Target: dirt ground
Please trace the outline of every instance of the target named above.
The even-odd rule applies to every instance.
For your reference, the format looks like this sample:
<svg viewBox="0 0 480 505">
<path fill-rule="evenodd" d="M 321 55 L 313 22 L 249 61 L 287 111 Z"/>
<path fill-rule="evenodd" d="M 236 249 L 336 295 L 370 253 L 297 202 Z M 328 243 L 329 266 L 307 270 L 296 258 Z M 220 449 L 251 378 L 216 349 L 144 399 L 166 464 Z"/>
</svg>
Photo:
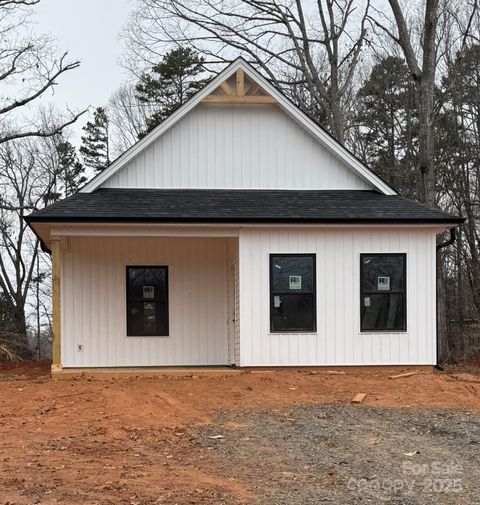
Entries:
<svg viewBox="0 0 480 505">
<path fill-rule="evenodd" d="M 387 378 L 399 370 L 350 371 L 343 375 L 297 370 L 247 372 L 225 377 L 207 377 L 50 380 L 48 362 L 0 369 L 0 504 L 27 505 L 36 503 L 145 505 L 162 504 L 243 504 L 392 503 L 413 504 L 474 503 L 479 495 L 478 466 L 480 459 L 480 369 L 477 363 L 464 364 L 440 373 L 423 371 L 411 377 L 393 380 Z M 351 406 L 351 398 L 360 391 L 368 394 L 361 405 Z"/>
</svg>

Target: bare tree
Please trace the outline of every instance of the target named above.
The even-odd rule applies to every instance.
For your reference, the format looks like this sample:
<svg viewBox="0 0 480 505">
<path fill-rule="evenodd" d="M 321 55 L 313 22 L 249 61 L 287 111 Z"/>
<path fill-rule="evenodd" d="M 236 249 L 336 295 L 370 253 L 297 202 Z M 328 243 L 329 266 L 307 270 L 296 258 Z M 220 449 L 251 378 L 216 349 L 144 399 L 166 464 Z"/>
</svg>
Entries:
<svg viewBox="0 0 480 505">
<path fill-rule="evenodd" d="M 462 4 L 463 13 L 468 6 L 468 15 L 465 24 L 456 13 L 457 5 L 446 0 L 425 0 L 423 15 L 423 20 L 416 32 L 409 24 L 400 0 L 388 0 L 395 22 L 395 28 L 391 29 L 379 20 L 379 12 L 369 18 L 373 24 L 382 29 L 401 48 L 416 88 L 416 98 L 418 115 L 419 131 L 418 165 L 419 187 L 419 198 L 432 208 L 436 203 L 435 140 L 435 130 L 437 117 L 442 105 L 442 100 L 437 102 L 436 95 L 436 74 L 440 59 L 448 53 L 442 54 L 440 42 L 445 35 L 449 34 L 447 46 L 455 45 L 460 53 L 465 49 L 475 15 L 477 11 L 477 0 L 468 0 Z M 456 35 L 452 36 L 452 23 L 457 25 Z M 438 28 L 440 19 L 442 22 L 440 26 L 441 33 Z"/>
<path fill-rule="evenodd" d="M 127 83 L 121 86 L 111 97 L 108 106 L 109 117 L 112 130 L 113 148 L 114 157 L 121 154 L 138 141 L 139 136 L 145 130 L 148 117 L 150 117 L 154 110 L 150 104 L 140 102 L 135 91 L 135 86 Z"/>
<path fill-rule="evenodd" d="M 445 106 L 439 118 L 439 126 L 437 130 L 439 138 L 439 145 L 437 158 L 439 187 L 443 205 L 450 207 L 451 211 L 466 216 L 467 220 L 457 241 L 455 257 L 446 258 L 448 263 L 456 269 L 457 280 L 450 296 L 456 291 L 456 299 L 451 303 L 456 305 L 451 309 L 457 319 L 478 319 L 480 315 L 480 236 L 479 232 L 480 208 L 480 44 L 474 44 L 458 56 L 457 60 L 452 61 L 450 68 L 444 79 L 444 87 L 449 91 L 445 96 Z"/>
<path fill-rule="evenodd" d="M 470 0 L 459 2 L 444 0 L 425 0 L 421 20 L 416 29 L 413 29 L 399 0 L 388 0 L 394 18 L 395 28 L 390 28 L 378 20 L 378 15 L 370 18 L 374 25 L 381 28 L 402 50 L 416 89 L 416 105 L 418 116 L 418 178 L 419 198 L 428 205 L 432 207 L 438 203 L 436 163 L 437 151 L 435 143 L 435 137 L 438 124 L 438 118 L 449 90 L 455 83 L 460 63 L 466 50 L 478 9 L 477 0 Z M 443 255 L 437 266 L 438 313 L 437 317 L 439 360 L 448 359 L 450 352 L 448 334 L 445 280 L 448 266 Z M 442 60 L 450 60 L 452 52 L 456 54 L 457 62 L 449 68 L 451 79 L 443 93 L 439 93 L 437 87 L 437 72 Z"/>
<path fill-rule="evenodd" d="M 343 108 L 343 100 L 351 85 L 365 40 L 366 21 L 371 1 L 335 0 L 138 0 L 137 7 L 126 29 L 126 34 L 130 43 L 132 59 L 140 60 L 150 66 L 156 62 L 165 48 L 165 44 L 191 45 L 207 56 L 207 63 L 224 63 L 240 53 L 262 70 L 273 83 L 295 99 L 302 95 L 301 88 L 305 88 L 313 103 L 305 110 L 319 123 L 324 117 L 326 126 L 342 144 L 345 140 L 345 120 Z M 304 108 L 305 103 L 300 97 L 298 104 Z"/>
<path fill-rule="evenodd" d="M 59 133 L 62 129 L 76 121 L 83 112 L 75 113 L 70 111 L 55 125 L 38 124 L 31 120 L 31 106 L 41 101 L 48 93 L 52 93 L 60 77 L 79 66 L 79 61 L 69 61 L 67 52 L 57 57 L 50 37 L 32 35 L 30 18 L 32 6 L 37 4 L 40 0 L 0 0 L 0 144 L 17 138 L 34 137 L 48 137 Z"/>
<path fill-rule="evenodd" d="M 2 195 L 0 201 L 0 288 L 9 313 L 13 316 L 15 331 L 11 336 L 11 343 L 21 354 L 28 355 L 26 312 L 27 300 L 34 276 L 37 257 L 39 253 L 39 241 L 29 231 L 24 216 L 49 202 L 53 192 L 55 179 L 49 169 L 49 160 L 38 141 L 25 139 L 3 144 L 0 149 L 0 189 Z"/>
</svg>

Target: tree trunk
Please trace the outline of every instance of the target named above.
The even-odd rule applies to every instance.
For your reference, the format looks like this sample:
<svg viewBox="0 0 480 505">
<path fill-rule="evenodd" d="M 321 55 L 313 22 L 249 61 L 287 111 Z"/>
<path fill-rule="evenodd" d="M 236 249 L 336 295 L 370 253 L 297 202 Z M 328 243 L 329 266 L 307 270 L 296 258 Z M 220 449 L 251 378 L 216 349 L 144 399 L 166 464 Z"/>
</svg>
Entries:
<svg viewBox="0 0 480 505">
<path fill-rule="evenodd" d="M 435 115 L 434 109 L 435 97 L 436 51 L 436 38 L 438 14 L 438 0 L 427 0 L 426 4 L 424 26 L 423 57 L 421 77 L 419 83 L 419 101 L 418 105 L 419 115 L 419 170 L 421 178 L 421 198 L 430 208 L 435 206 L 436 185 L 434 156 L 435 152 L 434 137 Z"/>
<path fill-rule="evenodd" d="M 344 145 L 345 141 L 344 132 L 344 125 L 343 112 L 340 103 L 338 99 L 333 98 L 330 104 L 331 112 L 332 133 L 335 138 L 340 144 Z"/>
<path fill-rule="evenodd" d="M 420 85 L 418 105 L 419 111 L 419 135 L 418 174 L 420 178 L 419 183 L 419 188 L 420 192 L 419 199 L 430 207 L 434 207 L 435 203 L 436 185 L 434 155 L 435 155 L 433 111 L 434 107 L 434 87 L 422 79 Z"/>
<path fill-rule="evenodd" d="M 459 226 L 458 231 L 456 248 L 455 252 L 456 256 L 455 262 L 456 264 L 457 298 L 456 296 L 457 316 L 459 322 L 463 322 L 465 315 L 465 307 L 464 284 L 462 268 L 462 250 L 461 246 L 462 242 L 462 228 Z"/>
<path fill-rule="evenodd" d="M 15 333 L 10 336 L 9 340 L 10 340 L 14 351 L 23 359 L 32 359 L 32 354 L 28 344 L 27 329 L 25 309 L 24 305 L 20 303 L 14 307 L 13 312 L 15 327 L 14 331 Z"/>
<path fill-rule="evenodd" d="M 443 263 L 442 265 L 443 258 L 441 253 L 437 251 L 437 363 L 442 364 L 450 358 L 450 349 L 448 335 L 448 327 L 446 309 L 446 292 L 443 271 Z"/>
</svg>

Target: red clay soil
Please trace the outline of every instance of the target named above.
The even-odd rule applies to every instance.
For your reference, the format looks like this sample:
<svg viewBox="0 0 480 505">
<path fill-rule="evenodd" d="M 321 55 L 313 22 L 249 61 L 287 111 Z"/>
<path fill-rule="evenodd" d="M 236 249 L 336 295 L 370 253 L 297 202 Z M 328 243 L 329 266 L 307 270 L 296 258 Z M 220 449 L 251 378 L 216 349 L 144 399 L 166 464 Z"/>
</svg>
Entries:
<svg viewBox="0 0 480 505">
<path fill-rule="evenodd" d="M 197 504 L 251 502 L 251 490 L 247 484 L 215 474 L 215 459 L 221 456 L 198 445 L 191 429 L 194 425 L 209 423 L 216 411 L 274 408 L 282 406 L 318 403 L 349 403 L 356 393 L 367 393 L 363 405 L 405 408 L 419 406 L 480 411 L 480 371 L 474 362 L 465 368 L 457 367 L 442 373 L 422 371 L 413 376 L 392 380 L 388 377 L 401 372 L 394 370 L 349 371 L 344 375 L 298 370 L 248 372 L 222 377 L 91 379 L 50 380 L 49 363 L 4 367 L 0 372 L 0 504 L 16 505 L 37 503 L 146 505 L 170 503 Z"/>
</svg>

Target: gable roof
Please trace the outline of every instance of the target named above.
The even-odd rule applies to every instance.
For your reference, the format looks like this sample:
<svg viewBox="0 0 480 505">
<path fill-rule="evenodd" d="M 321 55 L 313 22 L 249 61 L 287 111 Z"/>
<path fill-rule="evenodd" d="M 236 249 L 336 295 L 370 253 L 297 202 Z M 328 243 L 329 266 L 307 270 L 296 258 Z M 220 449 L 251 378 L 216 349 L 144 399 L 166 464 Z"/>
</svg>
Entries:
<svg viewBox="0 0 480 505">
<path fill-rule="evenodd" d="M 376 191 L 360 190 L 246 190 L 156 189 L 115 189 L 101 188 L 91 193 L 79 193 L 36 212 L 27 217 L 27 222 L 53 222 L 146 223 L 301 223 L 318 224 L 324 223 L 353 224 L 460 224 L 464 218 L 452 216 L 397 195 L 387 196 Z"/>
<path fill-rule="evenodd" d="M 128 150 L 103 171 L 96 176 L 81 189 L 79 193 L 89 193 L 99 188 L 106 181 L 124 167 L 176 124 L 213 92 L 225 81 L 239 70 L 243 70 L 251 80 L 255 81 L 266 93 L 272 97 L 283 112 L 298 124 L 327 150 L 344 163 L 346 167 L 363 180 L 367 182 L 375 189 L 386 195 L 396 195 L 396 191 L 368 168 L 347 149 L 335 140 L 332 136 L 319 126 L 297 107 L 282 93 L 242 58 L 240 57 L 222 71 L 201 90 L 147 135 Z"/>
</svg>

